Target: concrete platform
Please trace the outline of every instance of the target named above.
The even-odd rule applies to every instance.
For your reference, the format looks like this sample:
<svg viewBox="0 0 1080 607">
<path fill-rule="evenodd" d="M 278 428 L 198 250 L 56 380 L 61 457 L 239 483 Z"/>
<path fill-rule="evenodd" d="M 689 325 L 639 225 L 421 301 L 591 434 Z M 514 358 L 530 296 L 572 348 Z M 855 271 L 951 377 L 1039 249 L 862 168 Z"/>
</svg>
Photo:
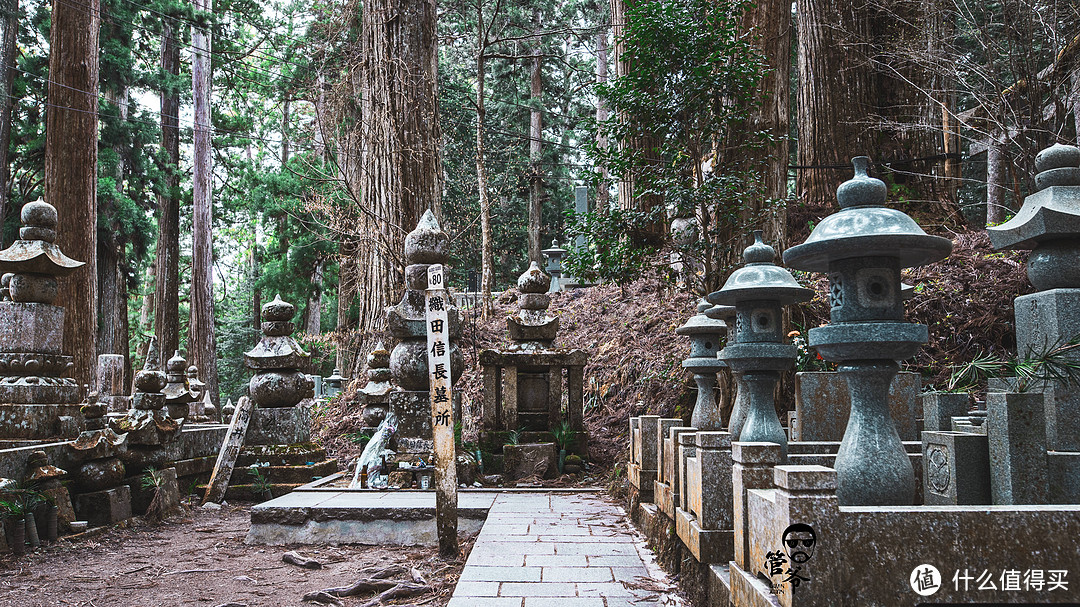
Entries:
<svg viewBox="0 0 1080 607">
<path fill-rule="evenodd" d="M 323 544 L 352 543 L 356 544 L 437 545 L 434 492 L 411 491 L 339 490 L 307 490 L 302 486 L 291 493 L 252 507 L 251 524 L 246 540 L 248 544 L 282 545 L 287 544 Z M 479 532 L 497 496 L 496 493 L 463 491 L 459 492 L 459 534 L 472 535 Z"/>
</svg>

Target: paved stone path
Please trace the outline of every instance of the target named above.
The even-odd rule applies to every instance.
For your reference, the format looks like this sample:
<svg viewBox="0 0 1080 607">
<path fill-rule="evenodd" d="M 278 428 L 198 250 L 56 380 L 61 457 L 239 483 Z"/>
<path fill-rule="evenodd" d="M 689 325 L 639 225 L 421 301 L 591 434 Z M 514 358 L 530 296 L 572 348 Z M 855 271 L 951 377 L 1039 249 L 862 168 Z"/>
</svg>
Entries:
<svg viewBox="0 0 1080 607">
<path fill-rule="evenodd" d="M 502 493 L 496 498 L 481 532 L 476 541 L 448 607 L 635 607 L 653 605 L 679 605 L 664 574 L 654 563 L 651 553 L 630 526 L 622 510 L 597 494 Z"/>
</svg>

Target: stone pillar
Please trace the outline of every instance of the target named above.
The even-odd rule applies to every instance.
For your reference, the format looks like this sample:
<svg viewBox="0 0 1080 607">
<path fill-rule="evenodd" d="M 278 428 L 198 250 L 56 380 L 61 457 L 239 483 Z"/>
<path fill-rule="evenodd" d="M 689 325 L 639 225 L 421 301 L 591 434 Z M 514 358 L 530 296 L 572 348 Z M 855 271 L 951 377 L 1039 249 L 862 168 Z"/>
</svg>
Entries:
<svg viewBox="0 0 1080 607">
<path fill-rule="evenodd" d="M 774 443 L 732 442 L 733 469 L 732 476 L 734 547 L 734 562 L 746 572 L 752 571 L 749 552 L 749 535 L 753 532 L 749 526 L 747 492 L 753 489 L 773 489 L 773 468 L 782 462 L 783 456 L 780 446 Z"/>
<path fill-rule="evenodd" d="M 678 480 L 677 491 L 678 497 L 677 508 L 689 512 L 688 484 L 688 477 L 689 471 L 697 452 L 695 432 L 681 433 L 677 438 L 678 442 Z"/>
<path fill-rule="evenodd" d="M 992 501 L 995 505 L 1018 504 L 1045 504 L 1049 502 L 1048 467 L 1044 403 L 1045 399 L 1043 393 L 988 393 L 987 398 L 987 433 L 989 444 L 989 459 Z"/>
<path fill-rule="evenodd" d="M 829 557 L 839 555 L 844 542 L 835 534 L 838 530 L 839 502 L 837 496 L 837 471 L 823 466 L 804 466 L 780 465 L 773 469 L 775 486 L 777 487 L 775 517 L 767 540 L 758 545 L 752 565 L 762 566 L 764 553 L 769 546 L 791 552 L 783 542 L 785 533 L 793 524 L 808 525 L 821 543 L 816 545 L 810 559 L 797 565 L 789 562 L 784 575 L 771 578 L 783 607 L 834 607 L 837 589 L 828 583 L 828 577 L 836 574 L 835 564 Z M 787 570 L 799 567 L 798 574 L 812 581 L 795 586 L 792 582 L 783 582 L 784 577 L 788 577 Z"/>
<path fill-rule="evenodd" d="M 661 448 L 661 467 L 658 472 L 659 479 L 654 485 L 654 504 L 670 518 L 674 520 L 676 507 L 680 506 L 680 452 L 678 439 L 681 434 L 698 432 L 696 428 L 675 425 L 668 427 Z"/>
<path fill-rule="evenodd" d="M 951 431 L 953 417 L 967 416 L 970 397 L 967 393 L 956 393 L 930 392 L 922 395 L 923 413 L 923 431 Z"/>
<path fill-rule="evenodd" d="M 680 538 L 697 560 L 702 563 L 718 563 L 731 561 L 733 554 L 732 479 L 731 434 L 726 432 L 699 432 L 694 434 L 696 453 L 694 457 L 686 459 L 686 501 L 688 508 L 676 511 L 676 529 Z"/>
<path fill-rule="evenodd" d="M 117 354 L 103 354 L 98 356 L 97 389 L 99 396 L 99 402 L 105 404 L 108 412 L 122 413 L 127 411 L 130 406 L 130 399 L 127 393 L 124 378 L 125 359 L 123 355 Z"/>
<path fill-rule="evenodd" d="M 634 451 L 640 462 L 639 464 L 631 463 L 629 467 L 629 482 L 637 490 L 640 501 L 645 502 L 651 502 L 653 498 L 653 484 L 657 477 L 659 459 L 657 450 L 660 416 L 650 415 L 638 417 L 639 428 L 634 438 Z"/>
</svg>

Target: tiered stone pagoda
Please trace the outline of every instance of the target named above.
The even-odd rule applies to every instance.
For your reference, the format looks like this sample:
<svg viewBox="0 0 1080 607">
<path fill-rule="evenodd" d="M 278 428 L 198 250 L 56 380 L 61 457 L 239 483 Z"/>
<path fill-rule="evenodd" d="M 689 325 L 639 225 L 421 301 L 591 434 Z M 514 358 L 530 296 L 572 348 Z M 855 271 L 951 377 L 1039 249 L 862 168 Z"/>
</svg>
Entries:
<svg viewBox="0 0 1080 607">
<path fill-rule="evenodd" d="M 561 349 L 553 347 L 558 329 L 558 319 L 547 312 L 552 297 L 548 294 L 551 280 L 534 261 L 518 280 L 520 310 L 506 319 L 513 344 L 505 350 L 484 350 L 480 355 L 484 381 L 484 393 L 481 440 L 496 445 L 505 444 L 505 433 L 523 429 L 522 442 L 550 441 L 550 431 L 566 421 L 576 433 L 576 443 L 572 450 L 581 455 L 587 455 L 587 437 L 583 422 L 583 371 L 588 359 L 586 352 L 575 349 Z M 568 404 L 565 416 L 562 407 L 564 389 Z"/>
<path fill-rule="evenodd" d="M 362 407 L 361 416 L 363 426 L 360 430 L 373 432 L 385 418 L 389 408 L 389 395 L 393 387 L 391 383 L 392 375 L 390 368 L 390 353 L 380 341 L 369 354 L 367 359 L 368 371 L 368 383 L 359 390 L 358 397 Z"/>
<path fill-rule="evenodd" d="M 995 249 L 1031 249 L 1026 265 L 1028 279 L 1039 292 L 1015 298 L 1017 354 L 1035 358 L 1080 337 L 1080 147 L 1057 144 L 1036 155 L 1036 191 L 1027 197 L 1017 214 L 1004 224 L 986 229 Z M 1080 391 L 1073 382 L 1051 381 L 1025 388 L 1028 394 L 987 394 L 987 429 L 991 451 L 993 502 L 997 504 L 1046 503 L 1080 503 Z M 1073 351 L 1065 355 L 1071 361 L 1080 360 L 1080 355 Z"/>
<path fill-rule="evenodd" d="M 387 308 L 388 329 L 398 342 L 391 352 L 389 362 L 393 379 L 398 388 L 389 394 L 389 407 L 399 425 L 391 446 L 399 454 L 428 456 L 433 451 L 427 356 L 427 339 L 425 295 L 429 267 L 434 264 L 446 264 L 449 259 L 449 237 L 440 227 L 433 213 L 429 209 L 405 239 L 406 287 L 402 300 L 396 305 Z M 464 367 L 464 359 L 457 342 L 461 336 L 461 325 L 457 308 L 449 304 L 447 311 L 451 344 L 451 374 L 453 382 L 459 377 Z M 455 402 L 455 421 L 459 419 L 461 409 Z"/>
<path fill-rule="evenodd" d="M 251 479 L 248 467 L 254 464 L 270 464 L 264 471 L 269 477 L 274 495 L 280 495 L 309 482 L 316 476 L 324 476 L 337 470 L 335 460 L 328 460 L 324 450 L 310 443 L 314 381 L 298 369 L 308 361 L 309 355 L 292 336 L 295 326 L 292 320 L 296 311 L 295 306 L 278 297 L 264 305 L 261 312 L 263 336 L 255 347 L 244 355 L 245 363 L 254 373 L 248 388 L 253 407 L 245 440 L 230 483 L 227 496 L 251 497 Z"/>
<path fill-rule="evenodd" d="M 53 304 L 58 294 L 58 279 L 69 275 L 86 264 L 67 257 L 55 243 L 58 219 L 56 209 L 51 205 L 39 200 L 25 204 L 21 212 L 22 227 L 18 239 L 7 249 L 0 252 L 0 273 L 4 274 L 3 282 L 10 300 L 0 301 L 0 404 L 0 438 L 20 439 L 73 438 L 78 434 L 79 405 L 81 388 L 67 375 L 73 367 L 73 359 L 62 352 L 65 310 Z"/>
<path fill-rule="evenodd" d="M 190 404 L 196 400 L 195 395 L 188 390 L 186 372 L 187 362 L 177 349 L 172 357 L 166 363 L 167 383 L 162 392 L 166 395 L 166 407 L 170 416 L 176 419 L 182 419 L 190 416 Z"/>
</svg>

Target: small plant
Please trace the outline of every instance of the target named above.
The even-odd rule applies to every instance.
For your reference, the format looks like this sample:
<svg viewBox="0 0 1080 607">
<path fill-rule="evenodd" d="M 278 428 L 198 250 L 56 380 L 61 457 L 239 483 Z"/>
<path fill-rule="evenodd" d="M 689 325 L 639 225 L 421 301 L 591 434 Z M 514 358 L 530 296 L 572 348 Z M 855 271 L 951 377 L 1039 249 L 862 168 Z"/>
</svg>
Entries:
<svg viewBox="0 0 1080 607">
<path fill-rule="evenodd" d="M 513 445 L 518 445 L 520 441 L 524 428 L 520 428 L 513 430 L 509 431 L 506 436 L 506 444 Z"/>
<path fill-rule="evenodd" d="M 793 330 L 786 335 L 792 339 L 792 345 L 796 346 L 797 352 L 795 371 L 800 372 L 825 371 L 829 370 L 829 365 L 821 356 L 821 355 L 809 347 L 807 338 L 801 330 Z"/>
<path fill-rule="evenodd" d="M 1080 383 L 1080 360 L 1075 360 L 1076 353 L 1080 348 L 1080 335 L 1069 340 L 1059 340 L 1028 357 L 1015 359 L 1002 359 L 990 356 L 978 356 L 969 362 L 961 365 L 954 366 L 945 389 L 950 392 L 970 392 L 988 378 L 1016 377 L 1016 381 L 1011 390 L 1023 393 L 1036 384 L 1049 381 L 1072 385 Z"/>
<path fill-rule="evenodd" d="M 164 483 L 164 475 L 158 470 L 153 467 L 147 467 L 144 474 L 140 479 L 140 484 L 143 490 L 155 490 L 161 487 Z"/>
<path fill-rule="evenodd" d="M 25 515 L 26 509 L 24 502 L 20 499 L 14 498 L 12 499 L 0 500 L 0 516 L 7 519 L 20 519 Z"/>
<path fill-rule="evenodd" d="M 566 450 L 572 445 L 578 433 L 567 420 L 563 420 L 561 423 L 550 430 L 560 450 Z"/>
<path fill-rule="evenodd" d="M 271 492 L 272 484 L 268 473 L 264 474 L 260 468 L 263 467 L 258 464 L 255 464 L 249 467 L 249 474 L 252 480 L 251 484 L 253 494 L 260 496 L 268 496 Z"/>
</svg>

